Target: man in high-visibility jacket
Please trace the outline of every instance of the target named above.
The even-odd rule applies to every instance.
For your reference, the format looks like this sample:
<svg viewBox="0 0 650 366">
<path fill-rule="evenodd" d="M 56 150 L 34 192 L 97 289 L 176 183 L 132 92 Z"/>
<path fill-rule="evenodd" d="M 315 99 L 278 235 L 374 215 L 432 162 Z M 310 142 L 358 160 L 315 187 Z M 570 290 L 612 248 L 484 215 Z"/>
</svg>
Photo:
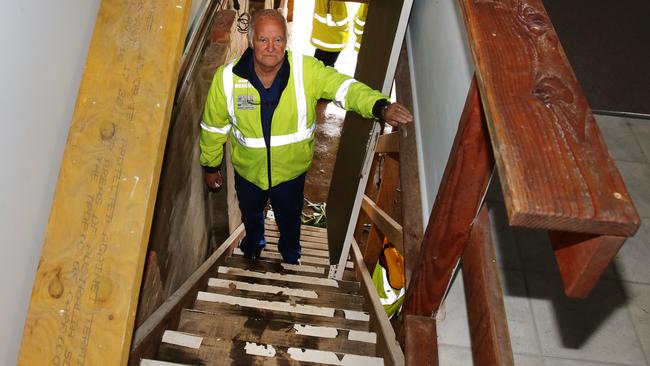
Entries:
<svg viewBox="0 0 650 366">
<path fill-rule="evenodd" d="M 313 56 L 320 60 L 327 66 L 334 66 L 340 53 L 345 47 L 347 43 L 349 34 L 348 16 L 346 3 L 342 1 L 322 0 L 315 0 L 312 24 L 312 32 L 310 42 L 316 49 Z M 358 52 L 360 47 L 367 13 L 367 4 L 361 4 L 354 18 L 353 25 L 353 31 L 356 37 L 354 49 Z"/>
<path fill-rule="evenodd" d="M 270 198 L 280 233 L 278 248 L 286 263 L 299 263 L 300 253 L 299 237 L 305 175 L 312 160 L 317 101 L 322 98 L 332 99 L 341 107 L 358 113 L 367 118 L 380 118 L 393 125 L 412 121 L 412 114 L 400 104 L 388 102 L 388 97 L 351 78 L 325 66 L 313 57 L 300 55 L 286 50 L 287 30 L 285 18 L 278 11 L 267 9 L 253 13 L 248 36 L 250 46 L 241 57 L 217 69 L 207 99 L 201 129 L 200 143 L 201 153 L 200 159 L 207 187 L 217 190 L 223 184 L 219 169 L 223 156 L 223 145 L 231 135 L 231 158 L 235 173 L 235 184 L 246 235 L 240 246 L 246 257 L 256 259 L 265 245 L 263 211 Z"/>
</svg>

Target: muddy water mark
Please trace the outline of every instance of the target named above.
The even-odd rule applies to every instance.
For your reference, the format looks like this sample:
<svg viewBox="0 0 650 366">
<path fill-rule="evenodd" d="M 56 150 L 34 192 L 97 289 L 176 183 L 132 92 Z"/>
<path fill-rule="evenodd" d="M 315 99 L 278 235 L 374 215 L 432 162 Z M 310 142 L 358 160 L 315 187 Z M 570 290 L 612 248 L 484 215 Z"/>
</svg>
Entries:
<svg viewBox="0 0 650 366">
<path fill-rule="evenodd" d="M 317 126 L 315 134 L 315 144 L 313 161 L 306 178 L 305 189 L 305 198 L 314 203 L 327 201 L 332 174 L 337 153 L 345 114 L 344 110 L 327 101 L 321 100 L 317 106 Z"/>
</svg>

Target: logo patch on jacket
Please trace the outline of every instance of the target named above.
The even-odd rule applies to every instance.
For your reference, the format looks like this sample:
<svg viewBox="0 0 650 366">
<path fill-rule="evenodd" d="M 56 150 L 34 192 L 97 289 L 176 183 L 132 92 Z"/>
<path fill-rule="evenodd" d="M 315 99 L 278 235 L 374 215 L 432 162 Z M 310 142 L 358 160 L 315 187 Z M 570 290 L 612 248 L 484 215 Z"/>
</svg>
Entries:
<svg viewBox="0 0 650 366">
<path fill-rule="evenodd" d="M 237 98 L 237 108 L 240 110 L 253 110 L 255 107 L 255 103 L 252 95 L 238 95 Z"/>
</svg>

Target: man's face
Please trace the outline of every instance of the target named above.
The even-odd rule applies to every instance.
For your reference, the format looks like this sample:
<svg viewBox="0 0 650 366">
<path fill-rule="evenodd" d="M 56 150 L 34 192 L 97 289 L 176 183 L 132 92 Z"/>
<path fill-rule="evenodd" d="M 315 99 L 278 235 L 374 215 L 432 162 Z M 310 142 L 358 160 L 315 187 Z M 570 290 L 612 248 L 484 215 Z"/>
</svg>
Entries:
<svg viewBox="0 0 650 366">
<path fill-rule="evenodd" d="M 256 26 L 251 45 L 253 50 L 255 63 L 264 68 L 271 68 L 279 67 L 283 61 L 286 47 L 286 39 L 283 25 L 277 20 L 273 18 L 265 17 L 258 20 Z"/>
</svg>

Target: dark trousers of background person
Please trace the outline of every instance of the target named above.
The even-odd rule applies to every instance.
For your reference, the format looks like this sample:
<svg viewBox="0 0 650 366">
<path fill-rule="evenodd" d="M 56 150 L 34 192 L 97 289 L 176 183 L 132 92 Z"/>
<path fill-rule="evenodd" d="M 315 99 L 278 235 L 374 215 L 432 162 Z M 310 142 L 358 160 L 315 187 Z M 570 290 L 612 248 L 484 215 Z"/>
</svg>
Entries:
<svg viewBox="0 0 650 366">
<path fill-rule="evenodd" d="M 325 51 L 317 48 L 314 53 L 314 57 L 321 61 L 327 66 L 328 66 L 334 67 L 334 63 L 335 64 L 340 53 L 340 51 L 333 52 L 329 51 Z"/>
<path fill-rule="evenodd" d="M 303 196 L 306 173 L 286 182 L 280 184 L 267 190 L 263 190 L 241 177 L 235 171 L 235 187 L 246 232 L 246 236 L 239 247 L 247 258 L 257 258 L 266 244 L 264 236 L 264 210 L 270 198 L 273 211 L 280 233 L 278 247 L 285 263 L 297 264 L 301 254 L 301 249 L 299 240 L 300 236 L 301 216 L 303 204 Z"/>
</svg>

